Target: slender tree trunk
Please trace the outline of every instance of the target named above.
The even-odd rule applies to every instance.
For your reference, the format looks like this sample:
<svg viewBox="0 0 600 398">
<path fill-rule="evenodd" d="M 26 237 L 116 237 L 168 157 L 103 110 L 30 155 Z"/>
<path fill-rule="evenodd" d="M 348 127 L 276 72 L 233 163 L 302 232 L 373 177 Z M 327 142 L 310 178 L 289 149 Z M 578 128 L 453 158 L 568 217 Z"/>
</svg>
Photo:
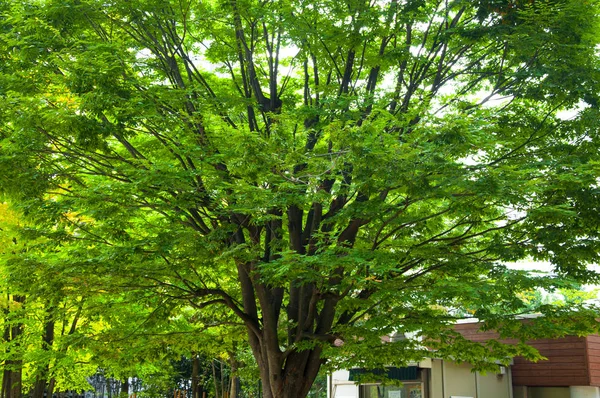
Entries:
<svg viewBox="0 0 600 398">
<path fill-rule="evenodd" d="M 198 374 L 199 370 L 199 360 L 198 356 L 194 354 L 193 356 L 192 363 L 192 387 L 191 385 L 192 393 L 192 398 L 200 398 L 199 391 L 199 378 Z"/>
<path fill-rule="evenodd" d="M 129 380 L 130 379 L 126 378 L 121 382 L 120 394 L 121 398 L 128 398 L 129 394 Z"/>
<path fill-rule="evenodd" d="M 0 398 L 8 398 L 8 392 L 10 388 L 11 384 L 11 374 L 5 363 L 5 367 L 3 373 L 1 393 Z M 3 335 L 3 339 L 7 344 L 10 340 L 10 325 L 6 324 Z M 9 312 L 6 308 L 4 311 L 5 315 L 5 320 Z"/>
<path fill-rule="evenodd" d="M 42 338 L 42 349 L 46 351 L 50 350 L 53 344 L 54 340 L 55 322 L 54 318 L 55 306 L 51 304 L 46 307 L 46 312 L 44 328 L 44 332 Z M 48 389 L 49 385 L 48 375 L 49 373 L 49 363 L 47 363 L 42 365 L 36 380 L 31 398 L 44 398 L 44 391 Z"/>
<path fill-rule="evenodd" d="M 40 376 L 35 382 L 31 396 L 33 398 L 43 398 L 45 387 L 46 389 L 46 380 L 44 377 Z"/>
<path fill-rule="evenodd" d="M 225 387 L 226 383 L 225 382 L 225 378 L 223 366 L 224 365 L 222 361 L 219 361 L 220 371 L 221 392 L 222 395 L 221 398 L 227 398 L 227 391 Z"/>
<path fill-rule="evenodd" d="M 8 337 L 7 341 L 12 341 L 13 343 L 12 354 L 9 350 L 9 359 L 5 361 L 5 366 L 2 391 L 3 393 L 2 398 L 21 398 L 22 380 L 22 362 L 21 355 L 19 352 L 19 346 L 18 339 L 23 332 L 23 323 L 15 323 L 6 327 L 5 332 L 5 337 Z M 16 306 L 22 306 L 25 301 L 25 296 L 13 295 L 12 301 L 18 305 Z"/>
<path fill-rule="evenodd" d="M 3 372 L 2 386 L 1 397 L 4 398 L 8 398 L 8 392 L 10 388 L 11 382 L 11 372 L 8 370 L 6 368 Z"/>
<path fill-rule="evenodd" d="M 230 378 L 229 398 L 238 398 L 240 382 L 239 377 L 235 375 L 231 375 Z"/>
<path fill-rule="evenodd" d="M 229 356 L 230 374 L 229 379 L 230 383 L 229 392 L 229 398 L 237 398 L 239 393 L 239 378 L 237 375 L 237 371 L 239 367 L 238 363 L 235 357 L 235 352 L 229 352 Z"/>
<path fill-rule="evenodd" d="M 217 378 L 216 371 L 215 360 L 212 360 L 211 362 L 212 370 L 213 380 L 215 391 L 215 397 L 217 398 L 221 398 L 221 396 L 219 390 L 219 384 Z"/>
<path fill-rule="evenodd" d="M 48 384 L 47 397 L 48 398 L 53 398 L 55 383 L 56 382 L 55 378 L 51 378 Z"/>
</svg>

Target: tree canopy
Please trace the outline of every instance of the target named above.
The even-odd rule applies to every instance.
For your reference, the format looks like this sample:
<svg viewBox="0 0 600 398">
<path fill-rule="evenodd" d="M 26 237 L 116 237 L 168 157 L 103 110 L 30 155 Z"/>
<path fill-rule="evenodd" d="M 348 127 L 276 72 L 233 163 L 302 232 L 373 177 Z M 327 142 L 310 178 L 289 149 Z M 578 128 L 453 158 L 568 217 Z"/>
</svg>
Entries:
<svg viewBox="0 0 600 398">
<path fill-rule="evenodd" d="M 600 222 L 598 100 L 600 90 L 598 1 L 569 0 L 412 0 L 368 1 L 148 0 L 130 1 L 65 0 L 8 0 L 2 4 L 0 26 L 0 190 L 35 226 L 28 233 L 52 240 L 51 271 L 76 293 L 98 288 L 107 294 L 122 294 L 153 307 L 152 319 L 176 319 L 198 326 L 243 329 L 260 371 L 265 397 L 303 398 L 323 363 L 367 366 L 402 365 L 427 355 L 423 339 L 441 355 L 481 365 L 516 354 L 534 355 L 524 346 L 470 345 L 448 327 L 466 313 L 512 337 L 524 339 L 546 333 L 583 333 L 595 330 L 596 309 L 582 301 L 569 307 L 541 304 L 532 310 L 545 314 L 533 325 L 517 323 L 515 315 L 533 309 L 520 293 L 540 287 L 550 290 L 599 280 L 587 265 L 598 262 Z M 524 259 L 548 262 L 554 271 L 548 275 L 515 270 L 506 265 Z M 411 332 L 418 337 L 381 345 L 381 335 Z"/>
</svg>

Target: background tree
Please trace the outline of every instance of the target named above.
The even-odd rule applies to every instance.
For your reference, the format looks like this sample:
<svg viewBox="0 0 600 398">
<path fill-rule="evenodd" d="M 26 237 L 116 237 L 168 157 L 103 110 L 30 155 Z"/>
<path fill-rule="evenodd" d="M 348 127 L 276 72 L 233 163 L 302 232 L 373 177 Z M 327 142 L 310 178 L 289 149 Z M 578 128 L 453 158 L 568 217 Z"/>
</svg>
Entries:
<svg viewBox="0 0 600 398">
<path fill-rule="evenodd" d="M 23 328 L 24 310 L 23 306 L 25 299 L 23 292 L 17 287 L 4 283 L 0 286 L 2 297 L 2 315 L 0 319 L 2 323 L 2 338 L 1 342 L 2 350 L 2 381 L 0 394 L 4 398 L 19 398 L 21 393 L 22 379 L 22 357 L 23 353 L 21 349 L 23 337 Z M 1 204 L 0 209 L 0 239 L 1 255 L 3 259 L 9 255 L 13 255 L 25 249 L 22 241 L 20 244 L 15 230 L 19 223 L 18 217 L 8 209 L 7 204 Z M 2 279 L 6 282 L 7 276 L 6 267 L 1 267 Z"/>
<path fill-rule="evenodd" d="M 129 380 L 132 380 L 131 392 L 146 396 L 193 397 L 214 396 L 235 398 L 240 387 L 237 368 L 241 362 L 235 345 L 243 331 L 241 327 L 211 328 L 209 333 L 198 333 L 206 329 L 198 315 L 191 307 L 165 309 L 161 300 L 143 300 L 144 292 L 122 290 L 108 280 L 84 278 L 64 272 L 55 276 L 57 268 L 64 271 L 59 264 L 65 262 L 65 246 L 71 247 L 66 252 L 74 254 L 79 241 L 54 225 L 51 231 L 36 228 L 21 219 L 4 204 L 0 206 L 0 237 L 4 250 L 0 253 L 1 287 L 5 291 L 1 321 L 5 332 L 0 344 L 2 365 L 3 397 L 29 396 L 34 398 L 77 391 L 93 391 L 100 394 L 129 396 Z M 256 382 L 244 388 L 254 392 Z M 246 373 L 251 373 L 254 367 L 250 366 Z"/>
<path fill-rule="evenodd" d="M 72 291 L 66 280 L 56 277 L 53 259 L 56 246 L 54 241 L 31 232 L 27 227 L 27 222 L 9 210 L 5 203 L 0 208 L 0 271 L 2 275 L 1 289 L 5 298 L 1 320 L 4 326 L 4 336 L 0 344 L 3 352 L 0 356 L 2 363 L 3 397 L 19 397 L 24 393 L 34 398 L 42 397 L 45 392 L 49 394 L 86 387 L 85 378 L 90 370 L 86 365 L 85 352 L 72 344 L 82 337 L 82 332 L 88 331 L 86 325 L 80 331 L 82 310 L 85 301 L 81 293 Z"/>
<path fill-rule="evenodd" d="M 51 0 L 40 2 L 9 1 L 3 12 L 2 27 L 0 187 L 36 224 L 62 228 L 83 244 L 65 247 L 60 273 L 94 284 L 135 290 L 167 316 L 185 304 L 216 317 L 205 325 L 243 324 L 260 372 L 264 397 L 305 397 L 322 364 L 368 365 L 403 364 L 427 355 L 418 338 L 381 345 L 382 334 L 411 332 L 437 342 L 439 356 L 467 359 L 479 366 L 520 353 L 533 354 L 522 345 L 510 347 L 490 343 L 487 353 L 448 331 L 457 308 L 469 308 L 486 326 L 525 340 L 535 330 L 511 319 L 527 305 L 515 293 L 541 286 L 552 291 L 570 279 L 593 283 L 598 277 L 586 265 L 598 260 L 598 5 L 596 1 L 552 0 L 534 2 L 438 0 L 345 1 L 257 1 L 253 0 L 104 2 Z M 536 327 L 560 333 L 595 331 L 597 314 L 584 303 L 571 309 L 546 307 Z M 508 269 L 503 263 L 530 257 L 551 262 L 555 273 L 543 278 Z M 560 116 L 563 110 L 577 113 L 569 119 Z"/>
</svg>

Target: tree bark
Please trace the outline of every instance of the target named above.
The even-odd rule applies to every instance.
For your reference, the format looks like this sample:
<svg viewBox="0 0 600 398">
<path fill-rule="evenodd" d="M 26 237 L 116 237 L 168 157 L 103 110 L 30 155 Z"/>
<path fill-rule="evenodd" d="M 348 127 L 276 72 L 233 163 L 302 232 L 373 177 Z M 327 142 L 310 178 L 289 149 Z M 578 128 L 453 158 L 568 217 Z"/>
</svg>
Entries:
<svg viewBox="0 0 600 398">
<path fill-rule="evenodd" d="M 128 378 L 125 378 L 125 379 L 121 381 L 120 396 L 123 398 L 127 398 L 129 395 L 129 382 Z"/>
<path fill-rule="evenodd" d="M 215 360 L 212 360 L 211 363 L 212 368 L 213 382 L 215 390 L 215 396 L 216 398 L 220 398 L 221 396 L 219 390 L 219 384 L 217 379 L 215 363 Z"/>
<path fill-rule="evenodd" d="M 200 398 L 199 393 L 199 378 L 198 374 L 199 370 L 199 360 L 198 356 L 194 354 L 193 356 L 192 363 L 192 398 Z"/>
<path fill-rule="evenodd" d="M 47 398 L 53 398 L 54 388 L 56 383 L 56 379 L 55 378 L 51 378 L 48 384 L 47 394 Z"/>
<path fill-rule="evenodd" d="M 9 355 L 9 359 L 5 361 L 5 365 L 2 389 L 2 398 L 21 398 L 22 380 L 22 360 L 19 352 L 19 347 L 20 345 L 17 340 L 23 332 L 23 323 L 15 323 L 11 325 L 7 325 L 4 334 L 5 340 L 15 342 L 13 345 L 13 352 L 7 352 Z M 25 296 L 13 295 L 12 301 L 18 305 L 16 306 L 22 306 L 25 301 Z"/>
<path fill-rule="evenodd" d="M 55 307 L 51 304 L 46 307 L 46 312 L 44 328 L 44 332 L 42 338 L 42 350 L 49 351 L 54 341 L 54 332 L 55 328 L 54 313 Z M 49 363 L 47 363 L 42 365 L 42 367 L 39 371 L 33 390 L 31 398 L 44 398 L 44 391 L 48 389 L 49 391 L 49 382 L 48 378 L 49 370 Z"/>
<path fill-rule="evenodd" d="M 0 397 L 3 398 L 7 398 L 11 383 L 11 374 L 6 365 L 3 371 L 2 383 L 2 387 Z M 4 330 L 3 337 L 4 341 L 8 343 L 10 340 L 10 332 L 11 330 L 9 325 L 6 325 Z M 9 311 L 8 309 L 5 309 L 5 319 Z"/>
<path fill-rule="evenodd" d="M 230 373 L 229 379 L 230 383 L 229 392 L 229 398 L 237 398 L 239 393 L 239 385 L 240 383 L 238 375 L 237 377 L 238 364 L 235 358 L 234 353 L 229 353 Z"/>
</svg>

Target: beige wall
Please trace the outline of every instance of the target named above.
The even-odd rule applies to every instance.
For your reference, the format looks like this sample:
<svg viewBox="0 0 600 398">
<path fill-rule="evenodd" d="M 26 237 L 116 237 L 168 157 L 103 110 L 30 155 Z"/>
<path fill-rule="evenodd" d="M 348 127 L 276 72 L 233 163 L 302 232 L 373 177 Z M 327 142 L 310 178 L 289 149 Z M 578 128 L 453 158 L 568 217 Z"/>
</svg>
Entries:
<svg viewBox="0 0 600 398">
<path fill-rule="evenodd" d="M 570 398 L 570 392 L 569 387 L 527 387 L 527 398 Z"/>
<path fill-rule="evenodd" d="M 430 394 L 430 398 L 443 398 L 443 392 L 442 394 L 443 389 L 442 370 L 442 360 L 436 359 L 432 359 L 431 370 L 430 368 L 431 373 L 430 386 L 429 384 Z"/>
<path fill-rule="evenodd" d="M 457 364 L 447 361 L 443 361 L 444 394 L 444 398 L 448 398 L 451 396 L 456 396 L 477 398 L 476 389 L 475 374 L 471 370 L 471 366 L 467 364 Z"/>
<path fill-rule="evenodd" d="M 600 398 L 600 388 L 593 386 L 569 386 L 570 394 L 570 398 Z"/>
<path fill-rule="evenodd" d="M 511 385 L 508 373 L 502 375 L 489 372 L 485 375 L 477 374 L 478 386 L 478 398 L 509 398 Z"/>
<path fill-rule="evenodd" d="M 513 389 L 513 398 L 528 398 L 527 393 L 527 387 L 525 386 L 514 386 Z"/>
<path fill-rule="evenodd" d="M 432 361 L 430 391 L 430 398 L 448 398 L 452 396 L 456 396 L 478 398 L 511 398 L 511 384 L 509 374 L 499 375 L 492 373 L 488 373 L 483 375 L 471 372 L 471 366 L 467 364 L 457 364 L 452 362 L 436 359 Z"/>
</svg>

